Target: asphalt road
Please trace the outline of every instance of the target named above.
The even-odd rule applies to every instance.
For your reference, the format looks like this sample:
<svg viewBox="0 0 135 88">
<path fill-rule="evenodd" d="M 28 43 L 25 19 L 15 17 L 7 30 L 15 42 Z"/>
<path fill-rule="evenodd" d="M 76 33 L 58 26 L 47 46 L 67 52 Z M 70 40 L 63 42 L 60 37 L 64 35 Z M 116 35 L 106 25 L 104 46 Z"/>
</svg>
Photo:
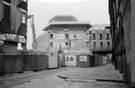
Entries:
<svg viewBox="0 0 135 88">
<path fill-rule="evenodd" d="M 58 69 L 46 70 L 38 72 L 33 72 L 25 73 L 21 75 L 17 76 L 17 75 L 10 78 L 8 77 L 4 79 L 3 77 L 3 81 L 6 82 L 6 86 L 2 88 L 128 88 L 126 82 L 126 81 L 121 80 L 120 76 L 117 73 L 113 68 L 113 66 L 109 64 L 109 65 L 100 66 L 98 67 L 88 68 L 70 67 L 62 68 Z"/>
</svg>

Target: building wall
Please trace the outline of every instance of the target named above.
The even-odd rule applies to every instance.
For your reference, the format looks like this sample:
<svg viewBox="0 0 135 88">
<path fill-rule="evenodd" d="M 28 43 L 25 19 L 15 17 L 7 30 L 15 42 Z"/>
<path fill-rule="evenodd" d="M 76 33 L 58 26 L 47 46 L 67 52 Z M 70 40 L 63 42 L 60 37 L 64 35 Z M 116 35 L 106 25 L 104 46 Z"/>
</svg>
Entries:
<svg viewBox="0 0 135 88">
<path fill-rule="evenodd" d="M 37 42 L 38 40 L 38 49 L 36 50 L 44 52 L 57 54 L 58 50 L 61 48 L 64 52 L 65 53 L 74 53 L 78 54 L 83 53 L 91 53 L 89 47 L 90 46 L 86 43 L 89 41 L 89 35 L 87 35 L 85 31 L 77 31 L 76 29 L 79 27 L 78 26 L 75 28 L 69 27 L 67 27 L 72 29 L 68 29 L 72 31 L 65 31 L 64 32 L 64 27 L 60 28 L 60 27 L 56 27 L 56 29 L 58 31 L 52 31 L 54 30 L 49 31 L 47 35 L 46 33 L 46 36 L 49 36 L 45 38 L 45 34 L 42 35 L 38 37 Z M 82 27 L 80 28 L 84 28 L 86 27 Z M 87 29 L 83 29 L 81 30 L 85 30 Z M 51 28 L 54 29 L 55 29 L 55 28 Z M 57 29 L 59 28 L 59 30 Z M 73 30 L 74 28 L 75 30 Z M 62 29 L 63 31 L 61 31 Z"/>
<path fill-rule="evenodd" d="M 113 60 L 115 64 L 115 68 L 121 73 L 125 76 L 122 76 L 129 82 L 129 86 L 131 87 L 135 87 L 135 68 L 134 70 L 135 64 L 135 59 L 134 61 L 135 53 L 135 47 L 134 49 L 135 41 L 135 29 L 134 31 L 135 25 L 134 26 L 135 20 L 135 1 L 133 0 L 109 0 L 109 10 L 110 16 L 111 28 L 111 32 L 113 40 Z"/>
<path fill-rule="evenodd" d="M 131 35 L 132 39 L 131 37 L 131 42 L 132 46 L 131 44 L 132 48 L 131 46 L 132 57 L 131 55 L 132 59 L 131 61 L 132 61 L 131 67 L 132 69 L 131 68 L 132 73 L 131 74 L 131 79 L 132 77 L 131 81 L 135 87 L 135 68 L 134 70 L 135 63 L 135 59 L 134 61 L 135 53 L 134 55 L 135 51 L 135 46 L 134 48 L 135 42 L 135 29 L 134 31 L 135 27 L 135 24 L 134 26 L 135 20 L 135 0 L 131 0 Z"/>
<path fill-rule="evenodd" d="M 92 51 L 108 51 L 106 50 L 111 51 L 112 47 L 112 41 L 110 31 L 110 29 L 105 29 L 106 26 L 102 25 L 99 26 L 98 24 L 97 26 L 93 26 L 89 31 L 90 37 L 90 47 Z"/>
<path fill-rule="evenodd" d="M 26 1 L 18 0 L 7 0 L 9 1 L 5 0 L 0 0 L 0 8 L 1 6 L 0 10 L 1 8 L 0 12 L 1 16 L 0 14 L 0 24 L 1 22 L 0 28 L 0 32 L 3 33 L 15 34 L 19 35 L 26 36 L 27 28 L 27 0 Z M 8 25 L 8 29 L 7 27 Z"/>
<path fill-rule="evenodd" d="M 50 48 L 50 52 L 57 53 L 57 51 L 58 51 L 60 47 L 64 50 L 65 53 L 90 53 L 89 47 L 87 43 L 85 43 L 89 41 L 87 34 L 86 36 L 86 32 L 74 31 L 64 32 L 62 31 L 58 33 L 50 33 L 50 35 L 53 34 L 54 38 L 49 39 L 49 41 L 54 43 L 52 48 L 51 46 Z M 68 35 L 68 38 L 66 38 L 66 35 Z M 67 42 L 67 46 L 66 44 Z"/>
<path fill-rule="evenodd" d="M 79 25 L 75 26 L 77 25 L 72 25 L 68 26 L 70 25 L 66 26 L 62 26 L 64 25 L 58 26 L 59 25 L 55 26 L 49 30 L 51 30 L 56 32 L 60 31 L 64 31 L 65 28 L 69 28 L 67 29 L 74 31 L 72 30 L 77 31 L 87 31 L 87 28 L 85 26 Z"/>
<path fill-rule="evenodd" d="M 27 13 L 28 9 L 27 8 L 28 0 L 0 0 L 0 36 L 4 36 L 2 37 L 0 37 L 0 40 L 3 41 L 4 41 L 3 46 L 7 46 L 5 50 L 4 48 L 3 54 L 8 55 L 13 54 L 11 53 L 17 54 L 17 47 L 18 43 L 22 43 L 23 49 L 26 50 L 26 46 L 27 34 Z M 7 53 L 7 49 L 8 51 L 10 53 Z M 8 45 L 7 43 L 8 41 Z"/>
</svg>

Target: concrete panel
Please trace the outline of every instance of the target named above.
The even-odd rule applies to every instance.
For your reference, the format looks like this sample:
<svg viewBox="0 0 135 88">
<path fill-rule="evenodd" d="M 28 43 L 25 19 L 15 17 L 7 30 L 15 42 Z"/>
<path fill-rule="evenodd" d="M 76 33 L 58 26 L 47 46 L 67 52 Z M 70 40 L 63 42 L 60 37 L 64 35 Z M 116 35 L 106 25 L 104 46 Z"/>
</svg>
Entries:
<svg viewBox="0 0 135 88">
<path fill-rule="evenodd" d="M 58 60 L 57 56 L 50 55 L 48 61 L 48 68 L 58 68 Z"/>
</svg>

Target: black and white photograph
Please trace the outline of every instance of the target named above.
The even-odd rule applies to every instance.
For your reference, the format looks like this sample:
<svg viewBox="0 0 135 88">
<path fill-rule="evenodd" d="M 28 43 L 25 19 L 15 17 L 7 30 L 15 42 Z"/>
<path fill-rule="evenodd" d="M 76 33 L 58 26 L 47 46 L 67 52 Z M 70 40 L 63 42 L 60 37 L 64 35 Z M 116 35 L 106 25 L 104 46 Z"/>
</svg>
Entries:
<svg viewBox="0 0 135 88">
<path fill-rule="evenodd" d="M 0 0 L 0 88 L 135 88 L 135 23 L 135 0 Z"/>
</svg>

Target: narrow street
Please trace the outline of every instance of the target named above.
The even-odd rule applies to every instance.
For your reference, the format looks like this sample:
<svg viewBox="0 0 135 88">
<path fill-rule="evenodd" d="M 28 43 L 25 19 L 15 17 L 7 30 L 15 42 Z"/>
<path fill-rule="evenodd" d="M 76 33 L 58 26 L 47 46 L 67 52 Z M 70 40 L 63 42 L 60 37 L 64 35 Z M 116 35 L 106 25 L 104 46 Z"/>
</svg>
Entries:
<svg viewBox="0 0 135 88">
<path fill-rule="evenodd" d="M 0 79 L 1 83 L 1 87 L 0 88 L 35 88 L 128 88 L 126 82 L 121 80 L 121 78 L 116 71 L 117 70 L 114 70 L 112 65 L 110 64 L 106 65 L 97 67 L 89 68 L 88 68 L 70 67 L 57 69 L 47 70 L 42 71 L 38 72 L 30 72 L 19 75 L 13 75 L 12 77 L 8 76 L 4 78 L 4 76 L 1 81 Z M 3 83 L 3 87 L 2 85 Z"/>
</svg>

